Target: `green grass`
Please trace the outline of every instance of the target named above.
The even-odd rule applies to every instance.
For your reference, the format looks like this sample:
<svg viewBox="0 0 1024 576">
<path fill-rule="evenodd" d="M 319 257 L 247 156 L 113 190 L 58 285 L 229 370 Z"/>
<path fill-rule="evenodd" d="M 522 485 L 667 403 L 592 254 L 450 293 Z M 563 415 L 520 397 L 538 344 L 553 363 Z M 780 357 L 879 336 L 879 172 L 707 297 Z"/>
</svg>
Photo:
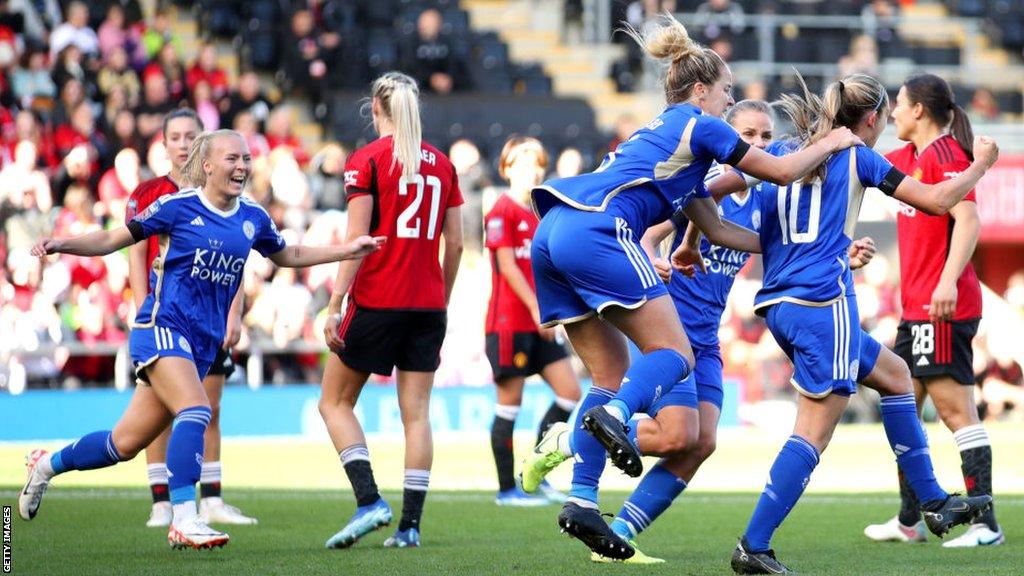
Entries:
<svg viewBox="0 0 1024 576">
<path fill-rule="evenodd" d="M 35 521 L 28 523 L 15 519 L 13 527 L 14 573 L 38 575 L 175 574 L 306 574 L 310 575 L 369 574 L 508 574 L 541 575 L 642 573 L 693 574 L 727 574 L 729 554 L 755 502 L 756 494 L 686 494 L 640 540 L 644 552 L 666 558 L 668 564 L 656 568 L 591 565 L 584 545 L 558 534 L 555 505 L 539 509 L 497 509 L 489 492 L 431 493 L 423 522 L 423 547 L 415 550 L 384 549 L 381 544 L 389 529 L 370 535 L 349 551 L 324 550 L 323 541 L 339 528 L 355 504 L 349 495 L 331 491 L 235 490 L 230 500 L 261 519 L 257 527 L 231 527 L 232 542 L 224 549 L 209 551 L 173 551 L 167 546 L 163 530 L 142 528 L 148 506 L 144 493 L 122 489 L 89 490 L 77 489 L 53 490 Z M 1003 507 L 1003 523 L 1010 545 L 987 549 L 945 550 L 934 541 L 925 545 L 873 544 L 859 533 L 864 524 L 890 516 L 897 500 L 873 495 L 810 495 L 797 507 L 774 541 L 782 559 L 803 574 L 1020 574 L 1018 542 L 1024 540 L 1019 498 Z M 622 495 L 607 498 L 606 505 L 619 505 Z M 401 500 L 397 493 L 385 494 L 393 505 Z M 5 489 L 5 503 L 15 494 Z"/>
<path fill-rule="evenodd" d="M 149 506 L 143 458 L 103 470 L 70 473 L 53 481 L 38 518 L 29 524 L 12 515 L 13 573 L 30 575 L 193 574 L 206 576 L 268 574 L 349 576 L 519 574 L 526 576 L 586 574 L 728 574 L 731 549 L 747 523 L 768 469 L 789 430 L 771 431 L 751 429 L 722 430 L 717 451 L 673 507 L 640 538 L 641 549 L 670 563 L 654 567 L 591 564 L 585 546 L 558 533 L 555 506 L 538 509 L 504 509 L 492 504 L 496 480 L 486 435 L 437 436 L 432 485 L 423 520 L 423 549 L 391 550 L 380 547 L 388 531 L 375 533 L 348 551 L 327 551 L 322 545 L 350 515 L 355 505 L 336 454 L 326 439 L 228 439 L 224 446 L 225 499 L 261 520 L 257 527 L 230 527 L 231 543 L 221 551 L 170 551 L 163 530 L 144 528 Z M 773 542 L 782 560 L 804 574 L 1010 575 L 1022 573 L 1020 543 L 1024 541 L 1024 472 L 1024 437 L 1017 426 L 989 426 L 996 460 L 995 481 L 998 513 L 1009 543 L 1005 546 L 970 550 L 943 550 L 936 539 L 925 545 L 872 544 L 861 535 L 864 525 L 889 519 L 897 509 L 892 457 L 879 426 L 846 426 L 839 430 L 814 475 L 806 493 Z M 400 438 L 370 438 L 370 447 L 377 479 L 398 515 L 401 503 L 402 453 Z M 0 504 L 13 506 L 24 477 L 23 456 L 30 444 L 0 442 Z M 958 455 L 947 430 L 929 426 L 933 457 L 940 482 L 950 490 L 962 490 Z M 614 513 L 636 481 L 611 471 L 603 479 L 602 507 Z M 556 487 L 568 484 L 569 465 L 552 474 Z M 519 455 L 532 440 L 529 434 L 516 437 Z M 44 448 L 59 449 L 62 443 L 45 443 Z"/>
</svg>

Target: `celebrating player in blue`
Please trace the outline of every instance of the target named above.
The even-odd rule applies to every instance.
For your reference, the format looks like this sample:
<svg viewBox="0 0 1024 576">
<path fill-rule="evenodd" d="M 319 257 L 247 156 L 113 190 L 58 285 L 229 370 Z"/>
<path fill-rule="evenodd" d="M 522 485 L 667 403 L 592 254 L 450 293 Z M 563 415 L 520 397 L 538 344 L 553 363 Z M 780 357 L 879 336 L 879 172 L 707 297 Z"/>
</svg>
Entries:
<svg viewBox="0 0 1024 576">
<path fill-rule="evenodd" d="M 611 557 L 626 558 L 633 554 L 632 546 L 613 533 L 597 511 L 597 487 L 607 453 L 617 467 L 636 477 L 642 472 L 639 453 L 628 437 L 625 424 L 633 413 L 644 410 L 688 375 L 695 360 L 666 289 L 638 243 L 640 234 L 680 209 L 717 244 L 751 252 L 761 251 L 755 234 L 719 219 L 716 205 L 707 196 L 702 179 L 713 161 L 734 165 L 757 177 L 786 184 L 801 177 L 833 152 L 859 141 L 847 130 L 838 130 L 809 148 L 779 159 L 744 143 L 732 128 L 718 117 L 732 104 L 732 72 L 717 54 L 691 40 L 684 26 L 667 14 L 660 25 L 649 26 L 647 39 L 633 29 L 631 33 L 652 57 L 670 62 L 664 87 L 669 108 L 613 151 L 593 173 L 550 181 L 534 190 L 533 200 L 541 220 L 531 251 L 543 327 L 564 324 L 571 343 L 593 377 L 594 384 L 581 404 L 572 441 L 577 460 L 570 497 L 559 517 L 560 526 L 594 550 Z M 659 414 L 659 422 L 676 445 L 695 442 L 699 433 L 695 393 L 691 406 L 670 407 Z M 630 366 L 624 334 L 638 346 L 643 355 Z"/>
<path fill-rule="evenodd" d="M 19 512 L 26 521 L 35 517 L 50 479 L 66 471 L 98 469 L 129 460 L 148 445 L 169 423 L 173 426 L 167 455 L 173 518 L 167 537 L 172 548 L 207 548 L 226 545 L 229 535 L 210 528 L 197 516 L 195 483 L 199 480 L 204 448 L 204 433 L 212 414 L 202 383 L 223 341 L 229 307 L 240 285 L 242 268 L 252 248 L 282 267 L 302 267 L 360 257 L 376 251 L 385 239 L 365 236 L 343 246 L 286 246 L 265 209 L 241 195 L 251 174 L 251 157 L 243 136 L 227 129 L 199 135 L 193 143 L 183 173 L 195 187 L 162 197 L 124 227 L 63 239 L 46 238 L 33 247 L 33 254 L 40 257 L 56 253 L 84 256 L 105 255 L 159 234 L 161 249 L 150 276 L 151 289 L 132 326 L 129 348 L 139 383 L 126 410 L 112 430 L 92 432 L 53 454 L 38 449 L 28 455 L 28 478 L 19 499 Z"/>
<path fill-rule="evenodd" d="M 784 96 L 782 106 L 794 121 L 803 147 L 811 145 L 835 126 L 847 126 L 867 144 L 836 153 L 802 182 L 763 191 L 759 196 L 763 224 L 760 231 L 764 268 L 764 285 L 755 298 L 755 312 L 765 317 L 769 330 L 795 366 L 791 382 L 800 393 L 795 428 L 770 470 L 768 481 L 745 532 L 732 556 L 732 568 L 739 574 L 789 573 L 789 569 L 777 560 L 770 546 L 770 538 L 800 497 L 856 386 L 859 371 L 876 372 L 882 364 L 893 365 L 891 354 L 861 330 L 847 252 L 865 188 L 872 187 L 928 213 L 944 213 L 970 191 L 999 154 L 995 142 L 983 137 L 974 142 L 975 162 L 955 179 L 929 186 L 907 177 L 871 148 L 884 130 L 889 107 L 888 95 L 880 82 L 866 75 L 854 75 L 829 85 L 822 99 L 805 92 L 804 97 Z M 962 497 L 945 493 L 935 481 L 926 439 L 918 417 L 906 365 L 886 386 L 877 386 L 883 397 L 881 410 L 887 438 L 900 466 L 922 505 L 928 527 L 940 537 L 952 526 L 970 521 L 990 505 L 990 496 Z"/>
</svg>

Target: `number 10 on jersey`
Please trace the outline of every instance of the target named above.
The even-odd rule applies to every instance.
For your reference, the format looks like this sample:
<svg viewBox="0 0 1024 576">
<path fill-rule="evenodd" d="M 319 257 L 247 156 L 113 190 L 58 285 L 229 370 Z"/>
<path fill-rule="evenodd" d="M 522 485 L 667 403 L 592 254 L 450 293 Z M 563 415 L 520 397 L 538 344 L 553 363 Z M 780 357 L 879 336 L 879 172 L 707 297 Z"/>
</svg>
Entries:
<svg viewBox="0 0 1024 576">
<path fill-rule="evenodd" d="M 399 196 L 408 196 L 411 187 L 415 187 L 415 195 L 410 205 L 400 213 L 397 219 L 397 225 L 396 236 L 400 238 L 408 238 L 417 239 L 422 237 L 421 218 L 418 213 L 422 203 L 425 188 L 429 188 L 430 196 L 430 210 L 426 234 L 427 240 L 433 240 L 436 236 L 436 232 L 441 192 L 441 183 L 438 177 L 433 175 L 424 176 L 420 174 L 415 174 L 411 178 L 401 177 L 398 184 Z"/>
<path fill-rule="evenodd" d="M 806 231 L 801 232 L 798 227 L 800 202 L 801 193 L 807 188 L 803 183 L 795 182 L 788 186 L 779 187 L 777 196 L 779 220 L 782 233 L 782 241 L 784 245 L 814 242 L 818 236 L 819 230 L 821 203 L 821 182 L 816 180 L 810 187 L 810 199 L 809 208 L 806 220 L 807 226 Z"/>
</svg>

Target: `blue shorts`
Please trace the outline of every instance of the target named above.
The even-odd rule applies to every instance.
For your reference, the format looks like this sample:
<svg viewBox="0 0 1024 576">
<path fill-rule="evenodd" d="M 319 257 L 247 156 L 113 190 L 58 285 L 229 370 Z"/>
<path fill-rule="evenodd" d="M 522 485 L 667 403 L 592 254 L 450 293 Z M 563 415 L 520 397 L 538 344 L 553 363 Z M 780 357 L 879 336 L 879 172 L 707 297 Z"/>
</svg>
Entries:
<svg viewBox="0 0 1024 576">
<path fill-rule="evenodd" d="M 861 343 L 860 347 L 859 364 L 857 377 L 857 381 L 862 381 L 870 375 L 874 368 L 881 351 L 881 344 L 866 332 L 862 330 L 860 338 Z"/>
<path fill-rule="evenodd" d="M 724 396 L 722 378 L 723 365 L 718 344 L 711 347 L 693 347 L 695 362 L 694 368 L 688 377 L 683 381 L 677 384 L 667 393 L 653 403 L 648 411 L 649 416 L 654 417 L 659 410 L 667 406 L 685 406 L 694 408 L 698 407 L 698 402 L 711 402 L 721 411 Z"/>
<path fill-rule="evenodd" d="M 129 350 L 137 381 L 143 384 L 149 383 L 145 369 L 161 357 L 177 357 L 184 358 L 195 364 L 200 381 L 206 376 L 217 354 L 217 346 L 194 346 L 186 336 L 172 328 L 154 326 L 152 327 L 132 327 L 129 338 Z"/>
<path fill-rule="evenodd" d="M 613 305 L 631 309 L 637 308 L 648 300 L 667 294 L 667 288 L 655 272 L 637 238 L 624 219 L 604 213 L 582 211 L 560 204 L 551 209 L 542 220 L 532 241 L 532 263 L 542 324 L 547 327 L 582 320 Z"/>
<path fill-rule="evenodd" d="M 791 381 L 800 393 L 812 398 L 822 398 L 833 393 L 848 396 L 856 392 L 862 331 L 859 326 L 859 317 L 855 297 L 850 295 L 829 305 L 817 307 L 784 302 L 769 307 L 766 317 L 767 326 L 782 349 L 794 364 L 794 374 Z"/>
</svg>

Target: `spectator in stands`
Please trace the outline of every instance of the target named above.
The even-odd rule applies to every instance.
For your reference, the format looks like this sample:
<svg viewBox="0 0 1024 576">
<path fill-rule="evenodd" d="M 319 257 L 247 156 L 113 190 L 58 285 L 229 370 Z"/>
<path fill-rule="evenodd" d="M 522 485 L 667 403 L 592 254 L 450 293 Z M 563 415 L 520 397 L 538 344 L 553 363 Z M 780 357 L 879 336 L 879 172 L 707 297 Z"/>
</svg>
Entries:
<svg viewBox="0 0 1024 576">
<path fill-rule="evenodd" d="M 627 112 L 620 115 L 616 120 L 614 126 L 614 135 L 607 147 L 607 151 L 614 151 L 620 144 L 628 139 L 640 126 L 639 122 L 632 113 Z"/>
<path fill-rule="evenodd" d="M 743 87 L 743 99 L 748 100 L 755 100 L 768 101 L 769 99 L 768 87 L 764 81 L 759 79 L 746 83 Z"/>
<path fill-rule="evenodd" d="M 1019 270 L 1010 275 L 1007 282 L 1007 287 L 1004 296 L 1008 303 L 1021 313 L 1024 313 L 1024 270 Z"/>
<path fill-rule="evenodd" d="M 286 147 L 291 150 L 293 155 L 300 165 L 305 166 L 309 160 L 309 156 L 300 140 L 292 131 L 293 120 L 291 108 L 280 106 L 271 113 L 268 121 L 265 135 L 271 151 L 281 147 Z"/>
<path fill-rule="evenodd" d="M 997 421 L 1011 416 L 1019 420 L 1024 414 L 1024 374 L 1019 363 L 1014 359 L 1015 346 L 987 338 L 989 360 L 983 371 L 977 377 L 982 405 L 979 410 L 983 412 L 985 421 Z M 984 357 L 983 353 L 978 355 Z"/>
<path fill-rule="evenodd" d="M 261 89 L 258 74 L 254 71 L 246 71 L 239 77 L 237 88 L 231 90 L 229 95 L 220 101 L 220 107 L 223 124 L 227 126 L 234 125 L 236 115 L 244 111 L 250 113 L 258 123 L 258 129 L 262 130 L 272 108 L 273 104 Z M 337 68 L 345 68 L 341 66 Z"/>
<path fill-rule="evenodd" d="M 990 89 L 983 87 L 979 87 L 974 92 L 968 108 L 968 112 L 973 121 L 981 122 L 998 120 L 1000 116 L 1000 108 L 999 103 L 994 94 Z"/>
<path fill-rule="evenodd" d="M 723 33 L 713 39 L 709 40 L 708 47 L 721 57 L 727 63 L 732 61 L 734 50 L 732 36 L 726 33 Z"/>
<path fill-rule="evenodd" d="M 90 160 L 93 162 L 93 171 L 98 169 L 100 161 L 107 151 L 104 135 L 96 130 L 92 107 L 86 102 L 82 102 L 73 109 L 68 122 L 57 126 L 54 135 L 54 141 L 58 155 L 65 156 L 74 148 L 80 146 L 86 146 Z"/>
<path fill-rule="evenodd" d="M 583 169 L 583 157 L 581 153 L 577 148 L 571 147 L 567 147 L 561 151 L 557 159 L 555 170 L 557 177 L 564 178 L 577 175 L 581 173 Z"/>
<path fill-rule="evenodd" d="M 319 103 L 322 99 L 322 94 L 327 70 L 326 61 L 335 61 L 333 52 L 338 40 L 337 35 L 321 35 L 317 33 L 313 16 L 310 11 L 302 9 L 296 11 L 291 17 L 290 33 L 284 44 L 283 62 L 282 66 L 286 76 L 292 82 L 293 87 L 304 92 L 315 102 Z"/>
<path fill-rule="evenodd" d="M 270 154 L 270 147 L 265 136 L 259 132 L 256 118 L 249 110 L 243 110 L 234 117 L 234 121 L 232 128 L 240 133 L 245 138 L 254 159 L 265 157 Z"/>
<path fill-rule="evenodd" d="M 467 139 L 460 139 L 453 143 L 449 150 L 449 158 L 456 170 L 459 180 L 459 185 L 465 203 L 462 210 L 464 242 L 464 247 L 467 252 L 478 254 L 482 252 L 483 230 L 483 215 L 490 207 L 490 203 L 486 203 L 483 197 L 484 189 L 492 185 L 486 162 L 481 157 L 481 153 L 475 144 Z"/>
<path fill-rule="evenodd" d="M 88 191 L 95 183 L 98 177 L 94 168 L 94 162 L 90 155 L 90 147 L 84 144 L 76 146 L 63 156 L 52 180 L 52 187 L 55 205 L 65 205 L 65 196 L 70 188 L 77 187 Z"/>
<path fill-rule="evenodd" d="M 697 7 L 693 25 L 705 42 L 710 46 L 713 41 L 724 35 L 737 35 L 744 32 L 744 12 L 742 6 L 729 0 L 708 0 Z"/>
<path fill-rule="evenodd" d="M 100 48 L 98 36 L 94 30 L 89 27 L 89 10 L 85 3 L 78 1 L 73 1 L 68 5 L 66 22 L 57 26 L 50 35 L 49 41 L 51 60 L 69 45 L 74 45 L 85 55 L 89 57 L 98 57 Z"/>
<path fill-rule="evenodd" d="M 195 62 L 189 69 L 186 76 L 187 85 L 190 92 L 194 93 L 199 82 L 206 81 L 212 94 L 212 100 L 219 100 L 227 95 L 229 90 L 228 77 L 227 73 L 217 65 L 217 54 L 215 45 L 209 41 L 201 45 Z M 216 129 L 207 127 L 208 130 Z"/>
<path fill-rule="evenodd" d="M 164 9 L 160 9 L 155 12 L 152 24 L 146 29 L 142 36 L 141 41 L 146 59 L 153 59 L 161 50 L 166 44 L 178 45 L 181 41 L 170 31 L 170 22 L 168 13 Z"/>
<path fill-rule="evenodd" d="M 851 42 L 849 53 L 838 61 L 838 74 L 840 78 L 857 73 L 878 77 L 879 55 L 877 43 L 872 36 L 862 34 L 854 37 Z"/>
<path fill-rule="evenodd" d="M 44 172 L 37 167 L 37 147 L 31 140 L 22 140 L 15 147 L 13 162 L 4 166 L 0 171 L 0 212 L 15 211 L 23 211 L 24 196 L 28 194 L 33 195 L 33 204 L 42 211 L 49 211 L 52 206 L 52 198 L 49 180 Z"/>
<path fill-rule="evenodd" d="M 96 93 L 93 72 L 87 68 L 87 64 L 83 57 L 83 53 L 77 45 L 71 44 L 58 53 L 56 61 L 53 65 L 52 78 L 57 87 L 58 91 L 63 89 L 64 85 L 73 80 L 78 81 L 86 94 L 92 98 Z"/>
<path fill-rule="evenodd" d="M 314 155 L 310 161 L 307 176 L 309 183 L 309 191 L 317 210 L 338 210 L 343 211 L 347 209 L 347 198 L 344 190 L 343 170 L 349 152 L 339 143 L 330 142 Z M 460 179 L 460 185 L 465 196 L 465 183 Z M 333 271 L 330 276 L 334 276 Z"/>
<path fill-rule="evenodd" d="M 889 45 L 900 41 L 896 32 L 898 12 L 898 7 L 890 0 L 872 0 L 865 4 L 861 13 L 864 29 L 869 30 L 873 29 L 875 38 L 880 45 Z"/>
<path fill-rule="evenodd" d="M 62 19 L 60 4 L 55 0 L 13 0 L 8 3 L 10 11 L 22 14 L 24 22 L 24 33 L 27 39 L 40 46 L 45 46 L 52 30 L 61 23 Z"/>
<path fill-rule="evenodd" d="M 114 166 L 106 171 L 100 179 L 98 185 L 99 211 L 102 216 L 118 221 L 123 218 L 125 201 L 140 182 L 140 160 L 136 151 L 131 148 L 124 148 L 117 153 L 114 162 Z"/>
<path fill-rule="evenodd" d="M 100 53 L 104 61 L 108 60 L 112 51 L 117 48 L 124 50 L 128 49 L 128 42 L 129 36 L 125 24 L 125 15 L 123 7 L 117 3 L 112 3 L 108 9 L 105 19 L 98 29 L 97 33 Z"/>
<path fill-rule="evenodd" d="M 30 108 L 47 108 L 51 106 L 57 95 L 57 88 L 46 65 L 46 51 L 36 48 L 27 48 L 24 53 L 21 60 L 21 65 L 11 73 L 11 86 L 14 96 L 23 107 Z"/>
<path fill-rule="evenodd" d="M 37 159 L 36 166 L 41 169 L 48 170 L 56 167 L 59 161 L 54 147 L 52 138 L 44 129 L 36 114 L 27 110 L 21 110 L 14 119 L 14 134 L 3 135 L 3 149 L 0 153 L 0 157 L 14 158 L 16 145 L 23 141 L 32 142 L 35 146 Z"/>
<path fill-rule="evenodd" d="M 212 90 L 210 85 L 205 79 L 199 81 L 193 88 L 192 104 L 197 114 L 202 121 L 207 130 L 216 130 L 221 126 L 219 109 L 215 103 Z"/>
<path fill-rule="evenodd" d="M 135 115 L 129 110 L 119 110 L 114 117 L 110 130 L 110 147 L 113 153 L 117 153 L 124 149 L 129 148 L 135 150 L 137 154 L 141 155 L 145 150 L 144 144 L 138 137 L 136 130 L 136 124 Z"/>
<path fill-rule="evenodd" d="M 104 67 L 100 70 L 97 81 L 98 87 L 101 94 L 108 95 L 117 87 L 124 88 L 127 104 L 131 109 L 138 105 L 141 91 L 141 85 L 136 71 L 129 67 L 128 52 L 122 47 L 114 47 L 107 54 L 107 58 Z"/>
<path fill-rule="evenodd" d="M 143 80 L 143 95 L 141 103 L 135 110 L 137 117 L 137 129 L 140 136 L 145 140 L 152 138 L 160 131 L 163 117 L 174 108 L 169 96 L 167 88 L 167 80 L 163 75 L 154 74 Z"/>
<path fill-rule="evenodd" d="M 169 100 L 174 103 L 180 103 L 186 96 L 186 76 L 184 67 L 178 55 L 178 50 L 173 43 L 167 43 L 159 51 L 157 57 L 146 66 L 142 73 L 142 79 L 144 83 L 153 76 L 163 76 L 167 84 L 166 88 L 169 92 Z"/>
<path fill-rule="evenodd" d="M 456 53 L 449 41 L 440 34 L 444 24 L 442 14 L 436 8 L 427 8 L 418 16 L 416 31 L 411 40 L 404 48 L 402 56 L 403 66 L 416 80 L 422 90 L 439 94 L 445 94 L 465 88 L 464 72 L 466 64 L 462 57 Z"/>
</svg>

